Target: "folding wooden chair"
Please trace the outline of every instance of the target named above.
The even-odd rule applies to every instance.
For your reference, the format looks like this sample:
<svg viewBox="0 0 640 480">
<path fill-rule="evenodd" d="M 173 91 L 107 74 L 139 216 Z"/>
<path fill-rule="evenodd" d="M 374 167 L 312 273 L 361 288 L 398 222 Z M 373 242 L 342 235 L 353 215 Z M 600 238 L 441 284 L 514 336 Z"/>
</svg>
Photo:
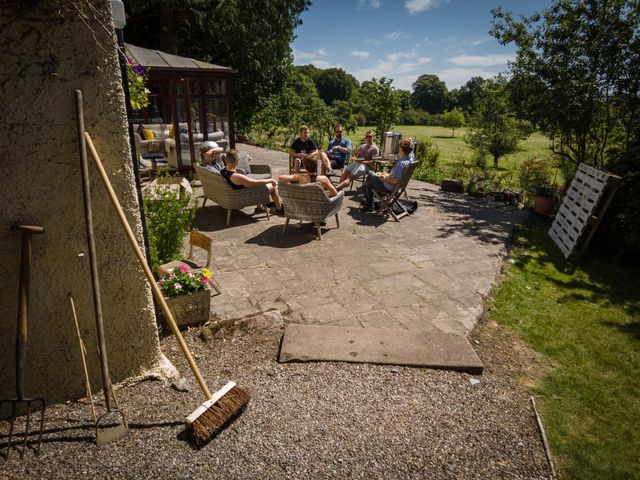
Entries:
<svg viewBox="0 0 640 480">
<path fill-rule="evenodd" d="M 402 177 L 399 183 L 395 184 L 394 189 L 387 193 L 380 192 L 376 190 L 373 190 L 375 198 L 379 200 L 380 206 L 377 211 L 377 214 L 381 214 L 388 213 L 397 223 L 403 217 L 410 214 L 399 201 L 400 198 L 404 193 L 406 197 L 406 189 L 413 174 L 413 173 L 419 162 L 417 159 L 409 162 L 403 173 Z M 401 211 L 399 213 L 395 213 L 393 209 L 394 205 L 397 205 Z"/>
<path fill-rule="evenodd" d="M 198 231 L 191 231 L 189 237 L 189 242 L 190 244 L 188 257 L 184 260 L 175 261 L 165 264 L 159 266 L 157 270 L 159 275 L 168 275 L 173 269 L 181 266 L 185 266 L 193 271 L 200 271 L 205 268 L 210 269 L 210 267 L 212 256 L 212 239 L 206 235 Z M 193 247 L 195 246 L 207 251 L 207 260 L 205 266 L 199 267 L 190 260 L 193 255 Z M 216 281 L 211 278 L 209 282 L 212 288 L 215 289 L 218 294 L 222 293 Z"/>
</svg>

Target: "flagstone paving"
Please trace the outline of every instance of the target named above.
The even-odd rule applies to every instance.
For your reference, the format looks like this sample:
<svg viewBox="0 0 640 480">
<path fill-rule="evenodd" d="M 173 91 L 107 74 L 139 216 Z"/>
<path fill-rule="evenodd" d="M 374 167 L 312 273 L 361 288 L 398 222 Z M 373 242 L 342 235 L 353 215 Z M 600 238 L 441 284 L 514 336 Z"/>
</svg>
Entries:
<svg viewBox="0 0 640 480">
<path fill-rule="evenodd" d="M 212 297 L 211 309 L 217 319 L 231 321 L 270 311 L 278 311 L 287 323 L 427 330 L 466 334 L 472 330 L 483 309 L 483 300 L 497 281 L 509 237 L 514 227 L 525 219 L 527 212 L 492 201 L 439 191 L 439 187 L 412 179 L 407 193 L 419 203 L 418 211 L 398 222 L 359 211 L 360 196 L 347 191 L 338 229 L 334 218 L 328 219 L 320 241 L 316 239 L 315 229 L 311 224 L 292 221 L 285 236 L 282 232 L 285 218 L 253 213 L 253 207 L 233 212 L 230 225 L 226 226 L 226 211 L 210 201 L 196 213 L 195 227 L 211 236 L 214 241 L 212 272 L 222 289 L 223 294 Z M 287 154 L 240 144 L 237 149 L 250 153 L 253 163 L 271 165 L 274 178 L 289 171 Z"/>
</svg>

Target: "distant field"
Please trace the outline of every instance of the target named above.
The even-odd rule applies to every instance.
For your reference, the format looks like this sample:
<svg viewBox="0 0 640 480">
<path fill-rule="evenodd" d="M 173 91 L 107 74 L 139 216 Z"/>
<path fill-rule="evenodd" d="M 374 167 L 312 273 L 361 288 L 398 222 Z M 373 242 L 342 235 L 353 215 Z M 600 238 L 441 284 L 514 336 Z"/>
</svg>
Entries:
<svg viewBox="0 0 640 480">
<path fill-rule="evenodd" d="M 450 172 L 464 161 L 468 166 L 472 159 L 472 151 L 463 140 L 468 128 L 455 129 L 455 138 L 451 138 L 451 129 L 434 126 L 405 126 L 395 126 L 394 131 L 419 140 L 430 137 L 437 146 L 440 152 L 440 156 L 438 166 L 446 172 Z M 536 156 L 552 158 L 549 148 L 549 139 L 536 132 L 521 144 L 522 150 L 516 153 L 500 158 L 499 169 L 507 169 L 512 166 L 517 165 L 524 159 Z M 355 145 L 363 142 L 366 130 L 373 127 L 358 127 L 355 133 L 349 134 L 349 137 Z M 488 158 L 488 165 L 492 165 L 492 159 Z M 382 147 L 380 139 L 377 144 Z"/>
</svg>

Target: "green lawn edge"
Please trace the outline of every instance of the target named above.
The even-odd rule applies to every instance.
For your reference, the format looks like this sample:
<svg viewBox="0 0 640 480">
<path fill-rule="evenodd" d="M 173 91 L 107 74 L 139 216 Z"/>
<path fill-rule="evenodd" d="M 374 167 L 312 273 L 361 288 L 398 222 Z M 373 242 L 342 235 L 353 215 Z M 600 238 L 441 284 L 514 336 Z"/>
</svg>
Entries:
<svg viewBox="0 0 640 480">
<path fill-rule="evenodd" d="M 547 233 L 549 223 L 534 220 L 523 224 L 515 233 L 508 260 L 505 267 L 503 283 L 497 288 L 489 305 L 488 315 L 494 320 L 513 329 L 534 349 L 548 359 L 549 369 L 534 387 L 553 454 L 564 479 L 623 479 L 640 478 L 640 368 L 640 273 L 599 258 L 587 256 L 576 262 L 566 261 Z"/>
</svg>

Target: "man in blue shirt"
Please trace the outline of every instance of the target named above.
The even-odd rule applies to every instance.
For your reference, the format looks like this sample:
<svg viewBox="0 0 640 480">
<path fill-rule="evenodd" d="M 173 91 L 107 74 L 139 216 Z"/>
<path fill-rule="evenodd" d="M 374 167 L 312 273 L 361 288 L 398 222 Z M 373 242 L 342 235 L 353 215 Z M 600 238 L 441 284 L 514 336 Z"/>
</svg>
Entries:
<svg viewBox="0 0 640 480">
<path fill-rule="evenodd" d="M 329 149 L 322 153 L 322 173 L 325 175 L 329 175 L 333 174 L 332 168 L 342 169 L 346 164 L 352 149 L 352 142 L 347 138 L 342 136 L 343 130 L 342 125 L 337 125 L 334 129 L 335 138 L 329 142 L 328 148 Z"/>
<path fill-rule="evenodd" d="M 362 210 L 366 212 L 374 212 L 373 202 L 374 190 L 383 193 L 388 193 L 392 191 L 396 184 L 400 182 L 406 168 L 412 160 L 413 148 L 413 142 L 411 138 L 403 138 L 400 142 L 400 152 L 401 156 L 394 165 L 390 173 L 376 172 L 370 171 L 365 182 L 365 196 L 364 203 Z"/>
</svg>

